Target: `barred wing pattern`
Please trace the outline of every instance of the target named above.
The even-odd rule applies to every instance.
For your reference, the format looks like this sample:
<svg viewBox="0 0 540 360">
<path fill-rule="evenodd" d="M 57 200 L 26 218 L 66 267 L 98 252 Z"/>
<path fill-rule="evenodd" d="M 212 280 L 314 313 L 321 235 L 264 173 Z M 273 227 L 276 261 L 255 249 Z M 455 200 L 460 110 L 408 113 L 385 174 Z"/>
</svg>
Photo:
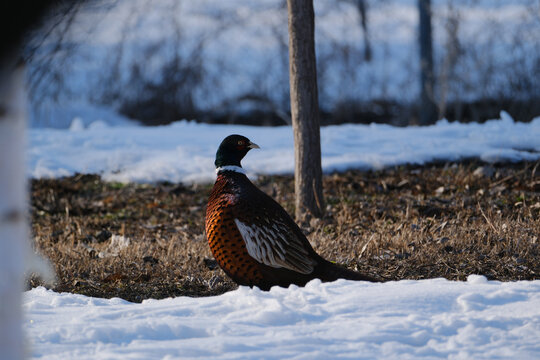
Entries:
<svg viewBox="0 0 540 360">
<path fill-rule="evenodd" d="M 238 229 L 246 245 L 249 255 L 261 263 L 276 268 L 286 268 L 304 274 L 309 274 L 313 272 L 316 262 L 311 257 L 302 240 L 297 237 L 286 224 L 274 220 L 272 224 L 267 223 L 263 224 L 246 224 L 238 219 L 234 219 Z"/>
</svg>

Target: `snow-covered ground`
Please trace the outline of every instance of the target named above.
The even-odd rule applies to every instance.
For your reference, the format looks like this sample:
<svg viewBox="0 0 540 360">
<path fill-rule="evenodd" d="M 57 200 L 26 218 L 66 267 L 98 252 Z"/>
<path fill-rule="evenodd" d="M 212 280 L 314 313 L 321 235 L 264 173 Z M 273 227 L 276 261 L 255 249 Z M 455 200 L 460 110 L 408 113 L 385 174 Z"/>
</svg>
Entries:
<svg viewBox="0 0 540 360">
<path fill-rule="evenodd" d="M 34 128 L 49 127 L 65 129 L 73 125 L 73 129 L 88 127 L 91 125 L 95 127 L 102 125 L 109 126 L 123 126 L 138 125 L 137 121 L 128 119 L 112 109 L 107 107 L 89 103 L 85 101 L 71 101 L 60 104 L 45 103 L 36 108 L 32 108 L 29 114 L 29 125 Z"/>
<path fill-rule="evenodd" d="M 184 358 L 217 359 L 431 359 L 539 359 L 540 353 L 540 281 L 501 283 L 487 280 L 482 276 L 470 275 L 467 282 L 453 282 L 442 279 L 391 282 L 378 284 L 340 280 L 324 284 L 315 279 L 304 288 L 293 286 L 287 289 L 275 287 L 268 292 L 243 287 L 220 296 L 203 298 L 178 297 L 173 299 L 149 300 L 137 305 L 117 298 L 106 300 L 65 293 L 59 294 L 39 287 L 24 293 L 25 330 L 30 340 L 32 357 L 44 359 L 166 359 Z"/>
<path fill-rule="evenodd" d="M 194 358 L 215 359 L 328 359 L 339 358 L 362 359 L 416 359 L 420 358 L 481 359 L 505 358 L 524 359 L 540 358 L 540 280 L 504 283 L 488 281 L 483 277 L 471 275 L 467 282 L 453 282 L 441 279 L 391 282 L 379 284 L 344 281 L 322 284 L 318 281 L 310 282 L 306 287 L 274 288 L 269 292 L 244 287 L 217 297 L 149 300 L 137 305 L 118 299 L 105 300 L 70 294 L 59 294 L 38 287 L 24 294 L 25 328 L 32 357 L 44 359 L 152 359 Z M 250 153 L 243 162 L 251 177 L 259 173 L 291 173 L 293 169 L 293 140 L 291 127 L 270 128 L 226 125 L 213 126 L 184 121 L 161 127 L 147 128 L 137 126 L 109 127 L 102 121 L 87 125 L 80 119 L 75 119 L 70 129 L 30 129 L 28 147 L 29 175 L 33 177 L 56 177 L 76 173 L 100 173 L 109 181 L 211 181 L 214 177 L 214 155 L 219 142 L 230 133 L 242 133 L 262 147 Z M 540 159 L 540 117 L 529 123 L 515 123 L 503 112 L 500 119 L 481 124 L 461 124 L 442 121 L 433 126 L 400 128 L 383 125 L 345 125 L 322 128 L 323 167 L 326 172 L 351 168 L 373 169 L 407 163 L 420 164 L 434 160 L 456 160 L 467 157 L 477 157 L 490 162 Z"/>
<path fill-rule="evenodd" d="M 100 173 L 106 180 L 126 182 L 134 181 L 141 182 L 167 181 L 178 182 L 211 182 L 215 176 L 213 162 L 218 145 L 225 136 L 235 133 L 242 134 L 261 146 L 261 150 L 253 151 L 244 159 L 243 164 L 250 175 L 263 174 L 292 173 L 294 168 L 294 155 L 292 131 L 290 127 L 259 127 L 228 125 L 210 125 L 184 121 L 165 126 L 147 128 L 135 126 L 127 127 L 108 127 L 102 122 L 93 123 L 86 127 L 76 118 L 69 130 L 49 129 L 30 129 L 29 134 L 29 175 L 34 178 L 66 176 L 76 173 Z M 321 129 L 322 161 L 325 172 L 339 171 L 352 168 L 375 169 L 408 163 L 421 164 L 436 160 L 456 160 L 472 157 L 479 158 L 487 162 L 533 160 L 540 159 L 540 117 L 529 123 L 514 123 L 507 113 L 501 113 L 501 119 L 489 121 L 483 124 L 473 123 L 465 124 L 442 121 L 433 126 L 400 128 L 387 125 L 346 125 L 325 127 Z"/>
</svg>

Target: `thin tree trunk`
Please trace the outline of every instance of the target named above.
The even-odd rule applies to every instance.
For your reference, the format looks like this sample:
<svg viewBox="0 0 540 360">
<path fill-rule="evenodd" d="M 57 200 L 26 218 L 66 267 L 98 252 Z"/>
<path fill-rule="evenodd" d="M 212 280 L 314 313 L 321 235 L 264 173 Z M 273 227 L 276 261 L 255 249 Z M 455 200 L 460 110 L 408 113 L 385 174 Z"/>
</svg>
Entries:
<svg viewBox="0 0 540 360">
<path fill-rule="evenodd" d="M 39 261 L 36 256 L 32 256 L 28 242 L 29 228 L 27 221 L 27 188 L 25 171 L 26 123 L 27 98 L 24 65 L 16 66 L 16 59 L 20 58 L 22 43 L 29 30 L 53 7 L 56 1 L 52 0 L 44 0 L 33 3 L 31 7 L 27 2 L 4 2 L 0 16 L 0 73 L 0 358 L 17 360 L 23 359 L 28 355 L 22 329 L 22 310 L 21 303 L 24 286 L 24 272 L 31 269 L 43 272 L 47 280 L 51 280 L 52 274 L 43 261 Z M 11 19 L 18 19 L 14 23 Z"/>
<path fill-rule="evenodd" d="M 289 48 L 290 89 L 291 103 L 291 112 L 295 144 L 295 182 L 296 204 L 296 218 L 300 221 L 305 221 L 311 216 L 319 217 L 323 215 L 322 177 L 318 98 L 314 33 L 314 13 L 312 0 L 287 0 L 288 8 Z"/>
<path fill-rule="evenodd" d="M 21 325 L 22 325 L 21 297 L 23 289 L 23 278 L 28 231 L 26 220 L 26 208 L 27 198 L 26 191 L 24 151 L 25 145 L 26 109 L 24 85 L 24 71 L 20 68 L 13 72 L 10 66 L 0 66 L 0 276 L 0 347 L 1 357 L 7 359 L 24 359 L 24 345 Z"/>
<path fill-rule="evenodd" d="M 420 73 L 421 91 L 420 98 L 419 121 L 420 125 L 427 125 L 435 123 L 437 119 L 437 110 L 434 97 L 434 81 L 433 58 L 432 35 L 431 10 L 431 0 L 418 0 L 419 14 L 419 31 L 420 53 Z"/>
<path fill-rule="evenodd" d="M 360 20 L 363 33 L 364 43 L 364 60 L 369 63 L 372 59 L 372 55 L 371 46 L 368 33 L 367 20 L 367 7 L 366 0 L 357 0 L 356 4 L 360 16 Z"/>
</svg>

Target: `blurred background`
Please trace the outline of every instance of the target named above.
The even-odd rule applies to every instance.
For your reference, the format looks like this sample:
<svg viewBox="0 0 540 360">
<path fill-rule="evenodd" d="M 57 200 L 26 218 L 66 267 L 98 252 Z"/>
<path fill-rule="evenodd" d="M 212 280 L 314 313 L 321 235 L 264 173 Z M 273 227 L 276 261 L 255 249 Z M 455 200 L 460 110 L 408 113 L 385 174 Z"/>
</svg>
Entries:
<svg viewBox="0 0 540 360">
<path fill-rule="evenodd" d="M 93 0 L 82 3 L 72 2 L 56 10 L 33 34 L 25 49 L 28 70 L 31 110 L 30 123 L 32 127 L 66 128 L 76 123 L 87 125 L 99 120 L 114 126 L 136 121 L 145 125 L 160 125 L 183 119 L 209 123 L 230 123 L 260 125 L 284 125 L 290 123 L 288 65 L 288 36 L 286 0 L 231 1 L 203 0 L 196 1 L 180 0 Z M 428 87 L 429 98 L 434 105 L 436 114 L 430 121 L 442 118 L 463 122 L 480 122 L 499 117 L 500 110 L 505 110 L 517 121 L 527 122 L 540 114 L 540 0 L 431 0 L 431 11 L 427 13 L 431 32 L 421 35 L 419 0 L 315 0 L 316 42 L 321 125 L 348 123 L 386 123 L 403 126 L 420 123 L 421 95 L 421 41 L 429 42 L 427 58 L 432 60 L 432 79 Z"/>
</svg>

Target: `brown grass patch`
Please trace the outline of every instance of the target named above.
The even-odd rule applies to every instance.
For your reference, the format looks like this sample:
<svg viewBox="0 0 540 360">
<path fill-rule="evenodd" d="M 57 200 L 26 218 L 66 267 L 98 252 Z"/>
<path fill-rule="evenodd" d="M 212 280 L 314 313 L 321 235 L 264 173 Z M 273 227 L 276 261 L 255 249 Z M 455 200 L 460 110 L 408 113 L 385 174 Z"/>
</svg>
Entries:
<svg viewBox="0 0 540 360">
<path fill-rule="evenodd" d="M 539 278 L 540 198 L 540 163 L 509 164 L 493 167 L 473 161 L 457 164 L 439 164 L 423 167 L 404 166 L 380 171 L 352 171 L 324 176 L 324 190 L 327 209 L 324 219 L 313 220 L 303 228 L 315 249 L 324 257 L 386 280 L 413 279 L 440 277 L 462 281 L 470 274 L 483 274 L 489 278 L 505 281 Z M 237 287 L 216 265 L 211 255 L 204 236 L 204 210 L 211 185 L 187 185 L 164 183 L 154 185 L 105 183 L 96 175 L 79 175 L 56 180 L 32 180 L 32 228 L 35 248 L 53 262 L 58 278 L 52 289 L 103 297 L 117 296 L 132 301 L 181 295 L 200 296 L 219 294 Z M 261 176 L 256 183 L 292 213 L 294 200 L 292 176 Z M 29 286 L 39 285 L 39 279 L 32 278 Z"/>
</svg>

